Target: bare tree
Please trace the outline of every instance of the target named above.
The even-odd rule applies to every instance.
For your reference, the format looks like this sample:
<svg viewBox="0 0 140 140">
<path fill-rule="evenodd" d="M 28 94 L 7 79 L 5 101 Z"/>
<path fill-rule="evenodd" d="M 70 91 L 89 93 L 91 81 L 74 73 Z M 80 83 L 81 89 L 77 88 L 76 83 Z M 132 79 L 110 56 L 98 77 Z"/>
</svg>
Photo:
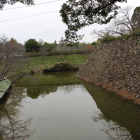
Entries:
<svg viewBox="0 0 140 140">
<path fill-rule="evenodd" d="M 91 34 L 94 36 L 96 36 L 98 38 L 102 38 L 106 36 L 107 35 L 109 35 L 109 33 L 106 29 L 106 27 L 104 30 L 100 30 L 96 31 L 98 30 L 93 30 Z"/>
<path fill-rule="evenodd" d="M 15 42 L 14 43 L 9 41 L 8 40 L 6 37 L 2 37 L 1 39 L 0 37 L 0 80 L 1 82 L 4 78 L 5 77 L 10 78 L 15 77 L 20 74 L 19 73 L 23 67 L 23 51 L 24 53 L 23 47 L 19 44 Z"/>
<path fill-rule="evenodd" d="M 25 88 L 16 88 L 10 96 L 6 104 L 0 106 L 0 139 L 9 140 L 24 140 L 28 138 L 32 135 L 34 131 L 29 130 L 28 126 L 29 126 L 32 120 L 33 119 L 29 118 L 22 120 L 20 117 L 20 108 L 22 108 L 21 101 L 27 96 L 23 95 L 24 89 Z"/>
<path fill-rule="evenodd" d="M 121 10 L 120 10 L 119 14 L 120 16 L 112 21 L 107 28 L 106 28 L 102 30 L 98 30 L 100 31 L 95 30 L 91 33 L 94 35 L 95 35 L 100 38 L 105 37 L 107 35 L 124 36 L 124 35 L 133 33 L 133 32 L 135 28 L 133 22 L 132 23 L 130 12 L 132 8 L 131 7 L 127 7 L 125 8 Z"/>
<path fill-rule="evenodd" d="M 113 28 L 114 30 L 113 29 L 114 33 L 118 33 L 116 34 L 120 33 L 124 34 L 128 33 L 132 33 L 134 30 L 134 26 L 131 20 L 130 10 L 131 12 L 132 8 L 131 7 L 127 6 L 127 7 L 121 10 L 120 9 L 120 14 L 123 15 L 113 20 L 113 22 L 110 27 L 112 26 L 112 30 Z"/>
<path fill-rule="evenodd" d="M 109 121 L 105 118 L 107 118 L 102 112 L 98 111 L 99 112 L 95 112 L 93 117 L 92 118 L 94 122 L 97 122 L 102 121 L 102 123 L 104 126 L 101 130 L 105 132 L 108 136 L 109 139 L 112 140 L 120 139 L 121 140 L 131 140 L 135 139 L 133 135 L 133 133 L 132 133 L 126 128 L 121 125 L 121 124 L 111 120 Z"/>
</svg>

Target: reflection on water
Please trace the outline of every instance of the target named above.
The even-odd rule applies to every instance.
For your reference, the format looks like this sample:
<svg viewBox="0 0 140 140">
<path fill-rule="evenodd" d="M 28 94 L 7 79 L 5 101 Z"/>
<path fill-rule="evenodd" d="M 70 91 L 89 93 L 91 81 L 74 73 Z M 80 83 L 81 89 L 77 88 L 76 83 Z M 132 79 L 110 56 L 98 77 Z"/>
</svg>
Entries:
<svg viewBox="0 0 140 140">
<path fill-rule="evenodd" d="M 22 120 L 19 118 L 20 110 L 22 107 L 21 101 L 25 98 L 25 95 L 23 95 L 23 91 L 20 87 L 19 91 L 18 88 L 16 93 L 16 91 L 12 94 L 10 96 L 7 102 L 5 104 L 5 102 L 1 105 L 0 106 L 0 139 L 9 140 L 22 140 L 27 138 L 30 137 L 33 131 L 32 132 L 27 128 L 28 126 L 31 122 L 31 118 L 27 118 L 26 120 Z"/>
<path fill-rule="evenodd" d="M 49 73 L 46 75 L 36 75 L 24 77 L 15 85 L 14 89 L 7 102 L 4 106 L 1 106 L 0 113 L 0 132 L 2 136 L 6 139 L 19 140 L 19 139 L 36 140 L 107 140 L 109 139 L 114 140 L 118 139 L 123 140 L 140 140 L 140 108 L 129 103 L 98 87 L 88 83 L 81 81 L 75 77 L 75 73 L 71 72 L 57 72 L 55 73 Z"/>
<path fill-rule="evenodd" d="M 80 84 L 80 82 L 75 76 L 75 72 L 63 72 L 62 74 L 59 72 L 54 72 L 56 73 L 51 73 L 43 75 L 36 75 L 25 77 L 21 80 L 19 82 L 16 86 L 20 87 L 21 86 L 25 88 L 26 88 L 27 95 L 33 99 L 37 99 L 40 96 L 44 96 L 50 93 L 53 93 L 57 91 L 59 87 L 63 86 L 64 87 L 63 89 L 67 92 L 72 89 L 73 89 L 74 85 L 76 85 Z"/>
<path fill-rule="evenodd" d="M 104 90 L 99 88 L 99 87 L 83 82 L 83 84 L 92 97 L 95 102 L 96 102 L 97 106 L 100 110 L 97 112 L 95 112 L 93 117 L 92 118 L 94 122 L 102 121 L 104 122 L 103 125 L 102 129 L 109 137 L 109 139 L 115 140 L 113 139 L 132 140 L 139 140 L 140 138 L 140 108 L 135 106 L 130 103 L 126 102 L 123 100 L 118 98 L 114 95 L 111 93 L 106 92 L 108 91 L 102 91 Z M 116 133 L 115 134 L 115 136 L 111 135 L 113 134 L 112 132 Z"/>
</svg>

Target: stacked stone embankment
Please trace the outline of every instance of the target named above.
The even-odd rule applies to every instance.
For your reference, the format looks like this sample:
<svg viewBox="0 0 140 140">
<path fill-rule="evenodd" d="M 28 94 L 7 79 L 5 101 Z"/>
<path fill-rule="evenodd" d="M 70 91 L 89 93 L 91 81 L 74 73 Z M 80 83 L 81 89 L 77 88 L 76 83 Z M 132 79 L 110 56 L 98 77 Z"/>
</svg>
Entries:
<svg viewBox="0 0 140 140">
<path fill-rule="evenodd" d="M 140 104 L 140 37 L 135 37 L 124 40 L 115 40 L 117 41 L 103 43 L 96 46 L 89 58 L 82 68 L 78 71 L 77 76 L 89 82 L 91 82 L 97 85 L 99 85 L 120 95 L 127 99 L 131 100 L 135 102 L 136 104 Z M 134 101 L 136 99 L 137 97 L 137 101 Z"/>
</svg>

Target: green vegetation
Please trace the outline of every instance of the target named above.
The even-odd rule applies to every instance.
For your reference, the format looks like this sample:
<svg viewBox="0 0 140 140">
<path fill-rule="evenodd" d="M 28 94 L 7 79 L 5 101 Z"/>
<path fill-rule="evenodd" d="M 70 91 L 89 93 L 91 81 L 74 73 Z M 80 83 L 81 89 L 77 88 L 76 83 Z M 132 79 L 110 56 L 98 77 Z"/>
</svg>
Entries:
<svg viewBox="0 0 140 140">
<path fill-rule="evenodd" d="M 114 41 L 120 39 L 127 39 L 132 37 L 136 37 L 140 36 L 140 29 L 136 31 L 135 31 L 131 34 L 126 34 L 123 36 L 112 36 L 110 35 L 102 37 L 104 38 L 99 38 L 98 41 L 104 43 L 105 42 L 109 42 Z"/>
<path fill-rule="evenodd" d="M 102 30 L 96 31 L 95 29 L 92 33 L 92 34 L 97 36 L 98 38 L 98 42 L 109 42 L 120 39 L 127 39 L 131 37 L 135 37 L 140 36 L 140 7 L 136 7 L 132 16 L 131 18 L 130 16 L 130 12 L 132 8 L 128 7 L 125 8 L 120 11 L 121 15 L 122 13 L 121 17 L 119 17 L 113 20 L 110 25 L 106 28 Z"/>
<path fill-rule="evenodd" d="M 35 52 L 33 51 L 38 52 L 40 49 L 40 47 L 38 43 L 35 39 L 29 39 L 29 40 L 25 42 L 25 52 Z"/>
<path fill-rule="evenodd" d="M 37 52 L 26 52 L 25 55 L 27 57 L 31 57 L 44 56 L 60 55 L 64 55 L 75 54 L 88 54 L 92 52 L 89 52 L 88 48 L 87 50 L 83 50 L 69 51 L 51 51 L 47 52 L 49 51 Z"/>
<path fill-rule="evenodd" d="M 81 50 L 73 50 L 69 51 L 65 50 L 50 51 L 42 50 L 38 52 L 39 49 L 38 46 L 41 48 L 44 44 L 42 40 L 39 41 L 39 43 L 34 39 L 29 39 L 25 44 L 25 50 L 26 52 L 25 53 L 23 47 L 21 44 L 17 43 L 16 39 L 11 38 L 9 41 L 7 38 L 3 37 L 2 39 L 1 37 L 0 52 L 0 63 L 1 61 L 0 70 L 0 80 L 3 80 L 4 76 L 12 81 L 12 83 L 15 83 L 19 77 L 20 76 L 26 73 L 34 73 L 41 72 L 41 74 L 44 69 L 47 69 L 54 66 L 55 64 L 66 63 L 69 65 L 73 66 L 73 64 L 84 64 L 87 59 L 91 50 L 85 49 L 85 48 Z M 56 46 L 56 40 L 54 44 L 50 44 L 46 46 L 52 47 L 55 43 Z"/>
<path fill-rule="evenodd" d="M 71 64 L 67 63 L 58 63 L 53 66 L 49 68 L 43 70 L 43 73 L 49 72 L 53 72 L 66 71 L 73 71 L 78 70 L 78 67 L 72 66 Z"/>
<path fill-rule="evenodd" d="M 62 63 L 77 64 L 81 64 L 85 63 L 87 59 L 89 56 L 89 54 L 72 54 L 70 55 L 58 55 L 46 56 L 32 57 L 28 57 L 28 63 L 26 63 L 24 64 L 25 68 L 23 71 L 25 73 L 29 73 L 30 71 L 39 72 L 43 72 L 41 71 L 47 68 L 49 68 L 53 66 L 58 63 Z"/>
<path fill-rule="evenodd" d="M 96 45 L 97 43 L 96 42 L 92 42 L 91 45 Z"/>
<path fill-rule="evenodd" d="M 98 1 L 90 0 L 77 0 L 79 1 L 73 0 L 67 0 L 62 6 L 60 12 L 61 18 L 62 16 L 62 21 L 66 24 L 68 28 L 67 29 L 65 32 L 66 40 L 68 40 L 70 42 L 77 42 L 82 36 L 77 35 L 77 31 L 86 26 L 88 26 L 97 23 L 103 25 L 101 24 L 106 24 L 118 14 L 118 12 L 117 10 L 121 7 L 116 5 L 116 2 L 123 2 L 127 0 L 96 0 Z"/>
<path fill-rule="evenodd" d="M 34 99 L 37 99 L 40 95 L 45 96 L 47 94 L 51 93 L 56 92 L 58 87 L 63 86 L 64 88 L 65 84 L 67 86 L 71 86 L 70 89 L 75 85 L 76 85 L 80 84 L 80 80 L 77 78 L 75 76 L 76 73 L 74 71 L 72 72 L 56 72 L 58 73 L 51 72 L 44 74 L 38 74 L 31 76 L 33 77 L 28 76 L 22 77 L 15 86 L 16 87 L 21 86 L 19 87 L 24 87 L 28 90 L 27 91 L 28 96 Z M 40 86 L 41 85 L 43 86 Z M 67 93 L 67 90 L 66 91 Z"/>
</svg>

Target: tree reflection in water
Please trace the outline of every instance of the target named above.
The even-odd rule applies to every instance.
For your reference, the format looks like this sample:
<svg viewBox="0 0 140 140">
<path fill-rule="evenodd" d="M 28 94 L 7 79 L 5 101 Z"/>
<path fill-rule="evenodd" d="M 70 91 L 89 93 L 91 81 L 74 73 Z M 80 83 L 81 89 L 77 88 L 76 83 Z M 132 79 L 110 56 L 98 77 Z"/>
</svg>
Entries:
<svg viewBox="0 0 140 140">
<path fill-rule="evenodd" d="M 122 140 L 139 140 L 137 139 L 133 139 L 133 137 L 129 131 L 129 130 L 122 126 L 120 126 L 122 125 L 118 123 L 111 120 L 107 120 L 105 119 L 103 114 L 99 111 L 100 112 L 94 112 L 94 116 L 92 118 L 94 122 L 102 121 L 102 123 L 104 126 L 104 128 L 100 129 L 103 131 L 107 134 L 109 139 L 112 140 L 117 140 L 115 139 Z"/>
<path fill-rule="evenodd" d="M 83 84 L 86 89 L 92 97 L 96 103 L 97 107 L 99 108 L 99 112 L 94 112 L 94 114 L 92 117 L 93 121 L 97 122 L 101 121 L 103 125 L 103 129 L 102 130 L 108 135 L 109 139 L 114 140 L 118 139 L 121 140 L 140 140 L 140 108 L 116 96 L 112 93 L 110 93 L 107 91 L 96 86 L 95 85 L 83 82 Z"/>
<path fill-rule="evenodd" d="M 68 93 L 72 91 L 75 87 L 80 85 L 81 84 L 79 79 L 76 78 L 75 73 L 76 72 L 56 72 L 50 73 L 50 72 L 46 74 L 38 74 L 24 77 L 19 81 L 18 82 L 15 86 L 16 87 L 22 87 L 26 88 L 27 96 L 33 99 L 37 99 L 39 96 L 43 97 L 51 93 L 53 93 L 57 91 L 58 89 L 62 89 Z"/>
<path fill-rule="evenodd" d="M 28 129 L 28 125 L 30 124 L 32 119 L 30 118 L 25 119 L 27 120 L 23 120 L 19 119 L 20 109 L 22 106 L 21 107 L 21 102 L 25 97 L 26 96 L 22 93 L 24 92 L 22 88 L 16 88 L 16 90 L 12 91 L 12 92 L 7 102 L 2 104 L 0 107 L 0 135 L 1 139 L 12 140 L 24 140 L 26 138 L 30 137 L 33 132 Z"/>
<path fill-rule="evenodd" d="M 70 93 L 76 88 L 82 88 L 83 86 L 76 84 L 72 84 L 74 85 L 67 85 L 58 87 L 59 90 L 63 90 L 64 92 L 68 94 L 69 93 Z M 83 90 L 85 89 L 84 87 Z"/>
</svg>

